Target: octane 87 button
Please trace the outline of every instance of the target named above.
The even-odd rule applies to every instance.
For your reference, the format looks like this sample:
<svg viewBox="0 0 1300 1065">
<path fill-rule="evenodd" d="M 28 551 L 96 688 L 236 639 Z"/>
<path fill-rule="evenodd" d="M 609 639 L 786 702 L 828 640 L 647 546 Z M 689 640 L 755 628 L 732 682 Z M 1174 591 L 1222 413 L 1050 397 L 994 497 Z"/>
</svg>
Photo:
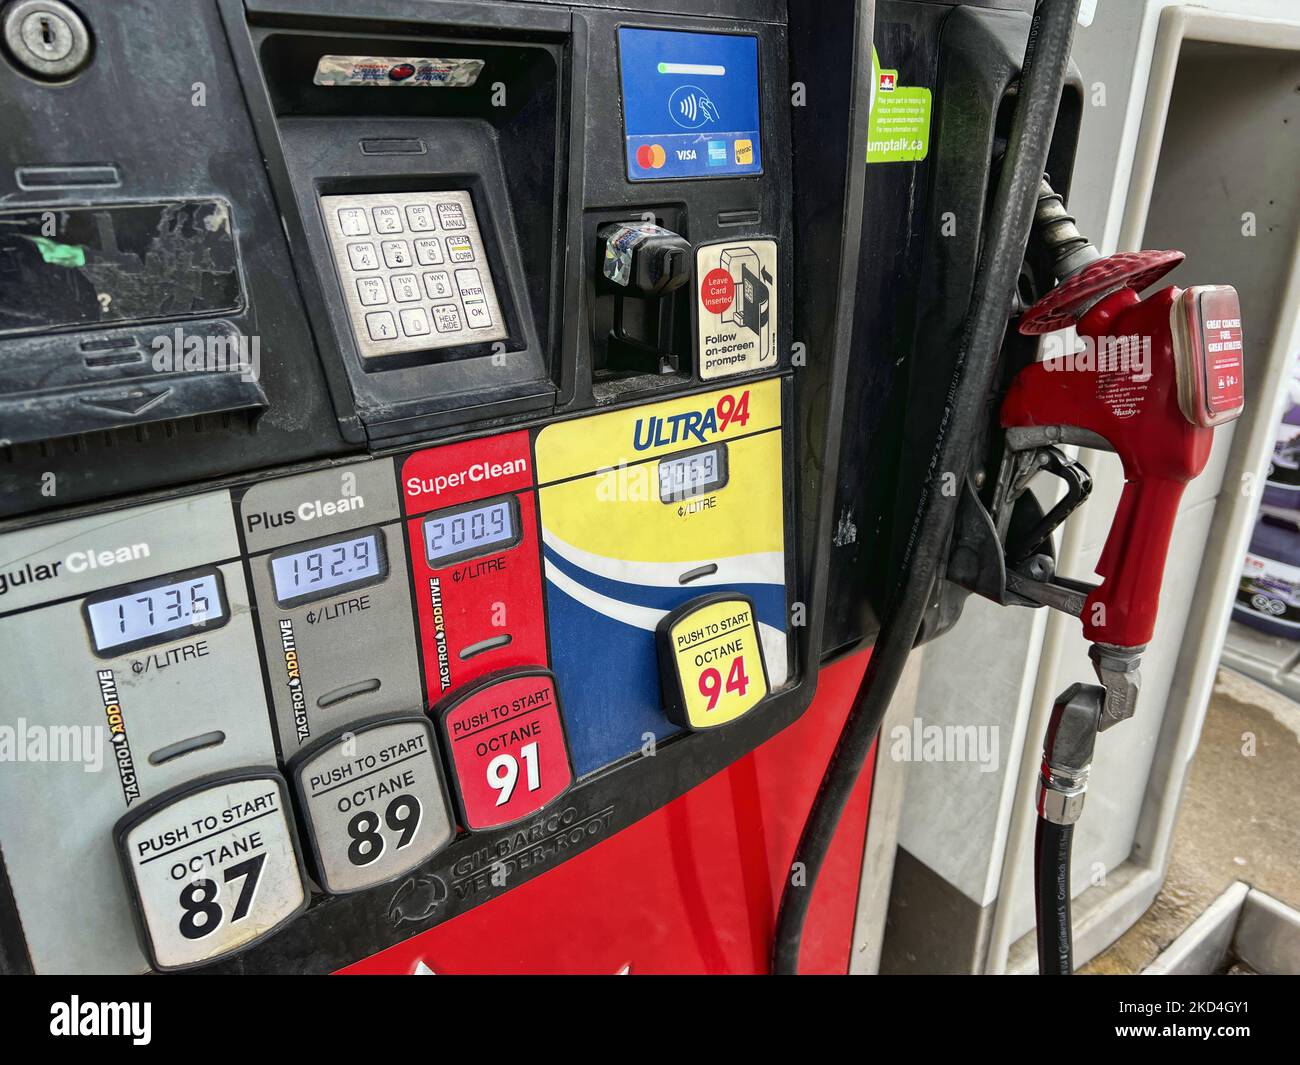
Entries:
<svg viewBox="0 0 1300 1065">
<path fill-rule="evenodd" d="M 275 770 L 249 769 L 205 778 L 169 791 L 122 818 L 113 830 L 146 955 L 156 970 L 182 969 L 214 961 L 267 939 L 304 910 L 309 897 L 302 878 L 296 833 L 289 816 L 285 782 Z"/>
<path fill-rule="evenodd" d="M 464 827 L 472 831 L 497 828 L 535 814 L 568 790 L 574 778 L 554 675 L 542 668 L 527 668 L 494 674 L 443 703 L 435 712 L 444 744 L 450 755 L 453 788 L 459 803 Z"/>
</svg>

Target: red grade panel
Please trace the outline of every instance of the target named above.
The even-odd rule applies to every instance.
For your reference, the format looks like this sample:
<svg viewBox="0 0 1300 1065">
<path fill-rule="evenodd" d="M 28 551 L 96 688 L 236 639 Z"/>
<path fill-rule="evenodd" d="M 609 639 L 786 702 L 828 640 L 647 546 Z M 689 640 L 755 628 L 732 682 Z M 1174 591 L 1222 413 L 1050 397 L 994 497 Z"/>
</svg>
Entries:
<svg viewBox="0 0 1300 1065">
<path fill-rule="evenodd" d="M 402 471 L 403 497 L 407 515 L 418 515 L 407 522 L 429 705 L 437 704 L 448 692 L 487 674 L 509 667 L 542 666 L 548 662 L 532 461 L 527 430 L 417 451 L 405 460 Z M 422 527 L 429 514 L 505 496 L 514 499 L 520 529 L 518 543 L 433 569 L 427 560 Z M 511 641 L 462 660 L 461 651 L 509 635 Z"/>
<path fill-rule="evenodd" d="M 627 967 L 631 974 L 751 974 L 768 972 L 776 910 L 799 834 L 870 653 L 865 651 L 824 669 L 812 707 L 795 723 L 733 765 L 631 827 L 497 899 L 342 970 L 354 974 L 411 974 L 420 962 L 439 974 L 615 974 Z M 818 883 L 801 953 L 801 972 L 826 974 L 847 972 L 873 771 L 870 758 L 852 797 Z"/>
</svg>

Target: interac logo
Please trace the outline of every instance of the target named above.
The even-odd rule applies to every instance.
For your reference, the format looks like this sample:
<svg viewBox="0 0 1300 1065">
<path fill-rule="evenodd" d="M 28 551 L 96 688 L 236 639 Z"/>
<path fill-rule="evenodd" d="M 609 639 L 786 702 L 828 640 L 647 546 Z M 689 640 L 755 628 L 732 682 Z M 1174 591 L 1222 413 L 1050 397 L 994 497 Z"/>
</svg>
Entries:
<svg viewBox="0 0 1300 1065">
<path fill-rule="evenodd" d="M 50 1032 L 52 1036 L 105 1037 L 129 1037 L 134 1045 L 148 1045 L 151 1041 L 151 1002 L 83 1002 L 74 994 L 68 1002 L 58 1001 L 51 1005 Z"/>
</svg>

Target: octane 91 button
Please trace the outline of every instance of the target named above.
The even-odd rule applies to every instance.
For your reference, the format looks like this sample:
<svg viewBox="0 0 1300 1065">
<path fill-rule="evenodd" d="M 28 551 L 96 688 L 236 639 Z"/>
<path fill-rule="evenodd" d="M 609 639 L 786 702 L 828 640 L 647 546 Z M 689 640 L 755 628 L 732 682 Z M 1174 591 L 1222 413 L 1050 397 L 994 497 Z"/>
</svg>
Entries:
<svg viewBox="0 0 1300 1065">
<path fill-rule="evenodd" d="M 467 830 L 480 830 L 500 827 L 534 814 L 569 789 L 574 779 L 554 676 L 545 669 L 531 668 L 495 673 L 442 705 L 438 712 L 439 725 L 451 759 L 453 784 Z"/>
<path fill-rule="evenodd" d="M 728 724 L 746 714 L 767 695 L 769 688 L 753 602 L 747 596 L 731 593 L 719 593 L 692 600 L 663 617 L 656 630 L 665 711 L 671 722 L 695 732 Z"/>
<path fill-rule="evenodd" d="M 188 968 L 221 959 L 270 937 L 305 909 L 309 897 L 302 878 L 296 833 L 289 816 L 285 781 L 275 770 L 251 769 L 202 778 L 167 792 L 119 821 L 114 836 L 145 949 L 153 968 L 163 971 Z"/>
<path fill-rule="evenodd" d="M 314 873 L 321 886 L 331 894 L 350 894 L 391 880 L 422 864 L 453 840 L 456 831 L 431 724 L 422 716 L 380 719 L 353 724 L 297 755 L 289 771 L 301 811 Z"/>
</svg>

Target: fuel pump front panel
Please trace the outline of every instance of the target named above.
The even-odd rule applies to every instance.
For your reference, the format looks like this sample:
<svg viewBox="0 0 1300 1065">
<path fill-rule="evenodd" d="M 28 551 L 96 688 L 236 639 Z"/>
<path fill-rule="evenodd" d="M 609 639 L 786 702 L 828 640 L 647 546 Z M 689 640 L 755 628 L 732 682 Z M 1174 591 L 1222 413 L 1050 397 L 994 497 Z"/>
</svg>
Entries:
<svg viewBox="0 0 1300 1065">
<path fill-rule="evenodd" d="M 796 364 L 788 34 L 783 3 L 724 0 L 707 16 L 676 0 L 645 13 L 597 3 L 439 4 L 403 15 L 375 0 L 174 0 L 195 45 L 184 98 L 145 73 L 175 61 L 174 34 L 138 5 L 78 0 L 96 47 L 85 67 L 54 91 L 0 56 L 0 101 L 22 113 L 61 115 L 0 145 L 0 188 L 13 232 L 0 245 L 0 655 L 10 695 L 0 729 L 0 968 L 73 973 L 337 971 L 517 889 L 667 807 L 799 719 L 816 682 L 814 537 L 798 503 L 821 479 L 821 431 L 798 430 L 811 404 Z M 646 226 L 624 274 L 606 275 L 601 232 Z"/>
</svg>

